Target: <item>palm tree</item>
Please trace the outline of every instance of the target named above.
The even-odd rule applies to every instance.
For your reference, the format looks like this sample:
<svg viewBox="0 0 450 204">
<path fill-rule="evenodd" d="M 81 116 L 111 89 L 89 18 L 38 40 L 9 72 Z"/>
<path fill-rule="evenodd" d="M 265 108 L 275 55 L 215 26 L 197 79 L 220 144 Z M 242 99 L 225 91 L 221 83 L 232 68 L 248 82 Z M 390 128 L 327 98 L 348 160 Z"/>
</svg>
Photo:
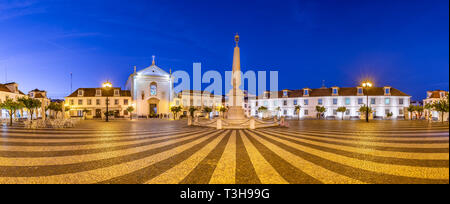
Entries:
<svg viewBox="0 0 450 204">
<path fill-rule="evenodd" d="M 298 115 L 298 119 L 300 120 L 300 115 L 301 107 L 302 106 L 298 105 L 296 106 L 295 107 L 295 111 Z"/>
<path fill-rule="evenodd" d="M 90 110 L 85 109 L 81 112 L 83 112 L 83 119 L 86 120 L 86 116 L 89 111 Z"/>
<path fill-rule="evenodd" d="M 347 108 L 345 107 L 339 107 L 337 110 L 337 112 L 342 113 L 342 120 L 344 120 L 344 115 L 347 110 Z"/>
<path fill-rule="evenodd" d="M 443 123 L 445 122 L 444 115 L 449 112 L 449 102 L 448 95 L 446 99 L 442 99 L 438 101 L 433 104 L 435 110 L 439 112 L 440 112 L 442 120 L 442 124 Z"/>
<path fill-rule="evenodd" d="M 277 113 L 276 117 L 278 117 L 279 116 L 281 111 L 281 107 L 278 107 L 275 109 Z"/>
<path fill-rule="evenodd" d="M 432 112 L 434 109 L 434 107 L 432 103 L 429 103 L 425 104 L 425 105 L 424 109 L 427 110 L 428 115 L 427 118 L 428 116 L 427 120 L 430 121 L 432 120 Z"/>
<path fill-rule="evenodd" d="M 182 111 L 182 107 L 180 106 L 173 106 L 172 108 L 171 106 L 171 111 L 174 115 L 174 120 L 178 119 L 177 118 L 178 113 Z"/>
<path fill-rule="evenodd" d="M 223 113 L 222 114 L 222 117 L 224 117 L 224 115 L 227 110 L 227 108 L 222 106 L 221 108 L 220 106 L 219 112 Z"/>
<path fill-rule="evenodd" d="M 316 111 L 318 115 L 318 118 L 321 119 L 324 112 L 325 113 L 326 112 L 326 108 L 322 106 L 316 106 Z"/>
<path fill-rule="evenodd" d="M 208 107 L 204 107 L 203 110 L 204 114 L 205 112 L 208 120 L 209 119 L 210 113 L 213 111 L 212 108 Z"/>
<path fill-rule="evenodd" d="M 258 112 L 263 113 L 263 119 L 265 114 L 268 110 L 268 108 L 264 106 L 262 106 L 258 108 Z"/>
<path fill-rule="evenodd" d="M 128 113 L 129 111 L 130 116 L 130 120 L 132 120 L 132 115 L 135 110 L 136 109 L 132 106 L 130 106 L 126 109 L 127 111 Z"/>
<path fill-rule="evenodd" d="M 362 105 L 359 110 L 360 114 L 363 115 L 367 116 L 366 112 L 367 114 L 367 110 L 369 114 L 368 114 L 369 116 L 372 112 L 373 114 L 373 112 L 372 108 L 365 106 L 367 105 Z"/>
<path fill-rule="evenodd" d="M 194 118 L 194 115 L 195 113 L 198 109 L 194 107 L 190 107 L 189 110 L 189 111 L 191 118 Z"/>
<path fill-rule="evenodd" d="M 424 111 L 424 107 L 419 105 L 415 107 L 416 115 L 417 115 L 417 119 L 420 119 L 418 120 L 422 119 L 422 118 Z"/>
<path fill-rule="evenodd" d="M 21 102 L 15 101 L 9 98 L 4 101 L 4 102 L 0 104 L 0 106 L 2 109 L 6 109 L 8 111 L 10 118 L 10 126 L 12 126 L 13 120 L 13 116 L 16 114 L 17 110 L 21 109 L 23 108 L 23 104 Z"/>
<path fill-rule="evenodd" d="M 410 105 L 407 109 L 407 110 L 410 114 L 410 120 L 414 119 L 413 118 L 412 115 L 416 110 L 416 106 L 412 105 Z"/>
<path fill-rule="evenodd" d="M 29 114 L 31 117 L 31 123 L 33 119 L 34 112 L 37 108 L 41 107 L 42 104 L 40 100 L 35 99 L 26 97 L 22 97 L 17 100 L 17 101 L 21 103 L 22 103 L 23 107 L 27 109 Z"/>
</svg>

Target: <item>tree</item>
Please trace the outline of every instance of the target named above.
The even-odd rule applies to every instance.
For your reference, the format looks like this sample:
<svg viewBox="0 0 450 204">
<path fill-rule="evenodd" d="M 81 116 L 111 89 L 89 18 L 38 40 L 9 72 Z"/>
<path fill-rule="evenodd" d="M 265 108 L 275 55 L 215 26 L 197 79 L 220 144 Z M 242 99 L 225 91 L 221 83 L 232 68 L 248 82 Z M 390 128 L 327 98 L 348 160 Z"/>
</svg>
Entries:
<svg viewBox="0 0 450 204">
<path fill-rule="evenodd" d="M 322 106 L 316 106 L 316 111 L 319 119 L 321 119 L 324 112 L 325 113 L 326 112 L 326 108 Z"/>
<path fill-rule="evenodd" d="M 63 111 L 62 110 L 63 105 L 62 103 L 52 102 L 47 106 L 47 109 L 52 111 L 56 113 L 56 117 L 58 113 Z"/>
<path fill-rule="evenodd" d="M 427 110 L 428 115 L 427 117 L 428 121 L 431 121 L 432 119 L 432 111 L 434 110 L 434 106 L 433 103 L 429 103 L 425 104 L 425 105 L 424 109 Z"/>
<path fill-rule="evenodd" d="M 337 110 L 337 112 L 342 113 L 342 120 L 344 120 L 344 114 L 347 110 L 347 108 L 345 107 L 339 107 Z"/>
<path fill-rule="evenodd" d="M 198 109 L 194 107 L 190 107 L 189 110 L 189 111 L 191 118 L 194 118 L 195 112 L 199 110 Z"/>
<path fill-rule="evenodd" d="M 17 110 L 21 109 L 23 108 L 23 104 L 21 102 L 15 101 L 9 98 L 4 101 L 4 102 L 0 104 L 0 106 L 2 109 L 6 109 L 8 111 L 10 118 L 10 126 L 12 126 L 13 120 L 13 116 L 16 114 Z"/>
<path fill-rule="evenodd" d="M 298 115 L 298 119 L 300 120 L 300 115 L 301 107 L 302 106 L 298 105 L 296 106 L 295 107 L 295 111 Z"/>
<path fill-rule="evenodd" d="M 417 116 L 417 119 L 422 119 L 422 118 L 424 111 L 424 107 L 419 105 L 415 107 L 415 111 Z"/>
<path fill-rule="evenodd" d="M 275 109 L 277 113 L 277 118 L 279 116 L 281 111 L 281 107 L 278 107 Z"/>
<path fill-rule="evenodd" d="M 262 106 L 258 108 L 258 112 L 263 113 L 263 119 L 265 114 L 268 110 L 268 108 L 264 106 Z"/>
<path fill-rule="evenodd" d="M 373 112 L 372 108 L 365 106 L 367 105 L 362 105 L 359 110 L 360 114 L 363 115 L 367 115 L 367 110 L 369 114 L 369 115 L 373 113 Z"/>
<path fill-rule="evenodd" d="M 445 122 L 444 115 L 449 112 L 449 99 L 447 95 L 447 98 L 443 99 L 442 99 L 438 101 L 433 104 L 434 110 L 438 111 L 441 115 L 442 121 L 443 124 Z"/>
<path fill-rule="evenodd" d="M 416 106 L 412 105 L 410 105 L 407 109 L 407 110 L 410 114 L 410 120 L 414 119 L 413 118 L 412 115 L 416 110 Z"/>
<path fill-rule="evenodd" d="M 220 107 L 219 111 L 220 113 L 221 111 L 223 118 L 226 111 L 227 113 L 227 108 L 222 106 L 223 107 Z"/>
<path fill-rule="evenodd" d="M 171 111 L 174 115 L 174 120 L 178 119 L 177 118 L 178 112 L 179 114 L 182 110 L 182 107 L 180 106 L 173 106 L 172 108 L 171 106 Z"/>
<path fill-rule="evenodd" d="M 86 114 L 89 113 L 89 110 L 85 109 L 81 112 L 83 112 L 83 119 L 86 120 Z"/>
<path fill-rule="evenodd" d="M 392 118 L 394 114 L 391 112 L 387 114 L 387 118 Z"/>
<path fill-rule="evenodd" d="M 26 97 L 22 97 L 17 100 L 17 101 L 21 103 L 23 106 L 23 107 L 27 109 L 30 116 L 31 121 L 33 120 L 33 116 L 36 109 L 41 107 L 42 104 L 40 100 Z"/>
<path fill-rule="evenodd" d="M 126 109 L 127 111 L 130 115 L 130 120 L 132 120 L 132 114 L 135 110 L 136 109 L 132 106 L 130 106 Z"/>
<path fill-rule="evenodd" d="M 207 116 L 208 119 L 210 114 L 213 110 L 211 109 L 213 108 L 208 107 L 204 107 L 203 110 L 204 114 L 205 112 Z"/>
</svg>

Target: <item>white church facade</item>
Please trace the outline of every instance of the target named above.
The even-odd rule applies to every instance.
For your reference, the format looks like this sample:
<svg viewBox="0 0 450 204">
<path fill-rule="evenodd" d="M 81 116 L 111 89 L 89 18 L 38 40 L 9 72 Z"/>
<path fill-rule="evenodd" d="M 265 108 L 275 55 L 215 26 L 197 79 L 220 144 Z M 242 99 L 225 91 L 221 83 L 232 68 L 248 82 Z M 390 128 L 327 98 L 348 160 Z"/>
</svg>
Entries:
<svg viewBox="0 0 450 204">
<path fill-rule="evenodd" d="M 130 90 L 132 99 L 134 103 L 135 107 L 135 114 L 139 117 L 155 116 L 159 114 L 169 114 L 171 104 L 174 98 L 173 85 L 173 79 L 171 74 L 158 67 L 155 62 L 155 57 L 153 57 L 153 61 L 151 66 L 139 71 L 136 71 L 136 66 L 134 69 L 134 73 L 130 75 L 130 76 L 126 84 L 126 89 Z"/>
</svg>

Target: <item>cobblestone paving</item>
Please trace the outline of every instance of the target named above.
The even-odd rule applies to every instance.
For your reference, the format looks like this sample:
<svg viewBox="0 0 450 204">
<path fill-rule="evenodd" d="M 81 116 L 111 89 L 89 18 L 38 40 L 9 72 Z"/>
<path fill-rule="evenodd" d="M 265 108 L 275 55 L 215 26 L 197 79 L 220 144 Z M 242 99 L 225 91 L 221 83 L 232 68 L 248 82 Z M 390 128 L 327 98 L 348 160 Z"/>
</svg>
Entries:
<svg viewBox="0 0 450 204">
<path fill-rule="evenodd" d="M 186 121 L 116 121 L 109 123 L 97 121 L 84 121 L 76 129 L 58 130 L 32 130 L 2 128 L 0 139 L 0 183 L 157 183 L 170 184 L 174 183 L 199 184 L 236 184 L 332 183 L 449 183 L 449 124 L 403 121 L 374 121 L 369 124 L 359 121 L 290 121 L 290 128 L 275 128 L 252 131 L 246 130 L 217 130 L 186 126 Z"/>
</svg>

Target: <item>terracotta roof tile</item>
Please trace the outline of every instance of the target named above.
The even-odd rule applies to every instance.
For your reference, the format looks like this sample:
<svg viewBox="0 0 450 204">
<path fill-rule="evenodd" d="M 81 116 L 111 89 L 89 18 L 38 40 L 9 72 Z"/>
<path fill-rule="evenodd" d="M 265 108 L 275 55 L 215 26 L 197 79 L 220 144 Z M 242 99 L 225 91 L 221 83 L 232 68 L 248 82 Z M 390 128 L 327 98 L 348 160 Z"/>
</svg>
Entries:
<svg viewBox="0 0 450 204">
<path fill-rule="evenodd" d="M 119 88 L 112 88 L 108 90 L 103 89 L 99 88 L 82 88 L 78 89 L 70 95 L 67 97 L 78 97 L 78 91 L 80 90 L 84 90 L 83 97 L 96 97 L 96 91 L 97 89 L 101 89 L 102 91 L 102 97 L 114 97 L 114 90 L 119 89 L 120 91 L 120 96 L 123 97 L 131 97 L 131 92 L 128 90 L 122 90 Z"/>
</svg>

